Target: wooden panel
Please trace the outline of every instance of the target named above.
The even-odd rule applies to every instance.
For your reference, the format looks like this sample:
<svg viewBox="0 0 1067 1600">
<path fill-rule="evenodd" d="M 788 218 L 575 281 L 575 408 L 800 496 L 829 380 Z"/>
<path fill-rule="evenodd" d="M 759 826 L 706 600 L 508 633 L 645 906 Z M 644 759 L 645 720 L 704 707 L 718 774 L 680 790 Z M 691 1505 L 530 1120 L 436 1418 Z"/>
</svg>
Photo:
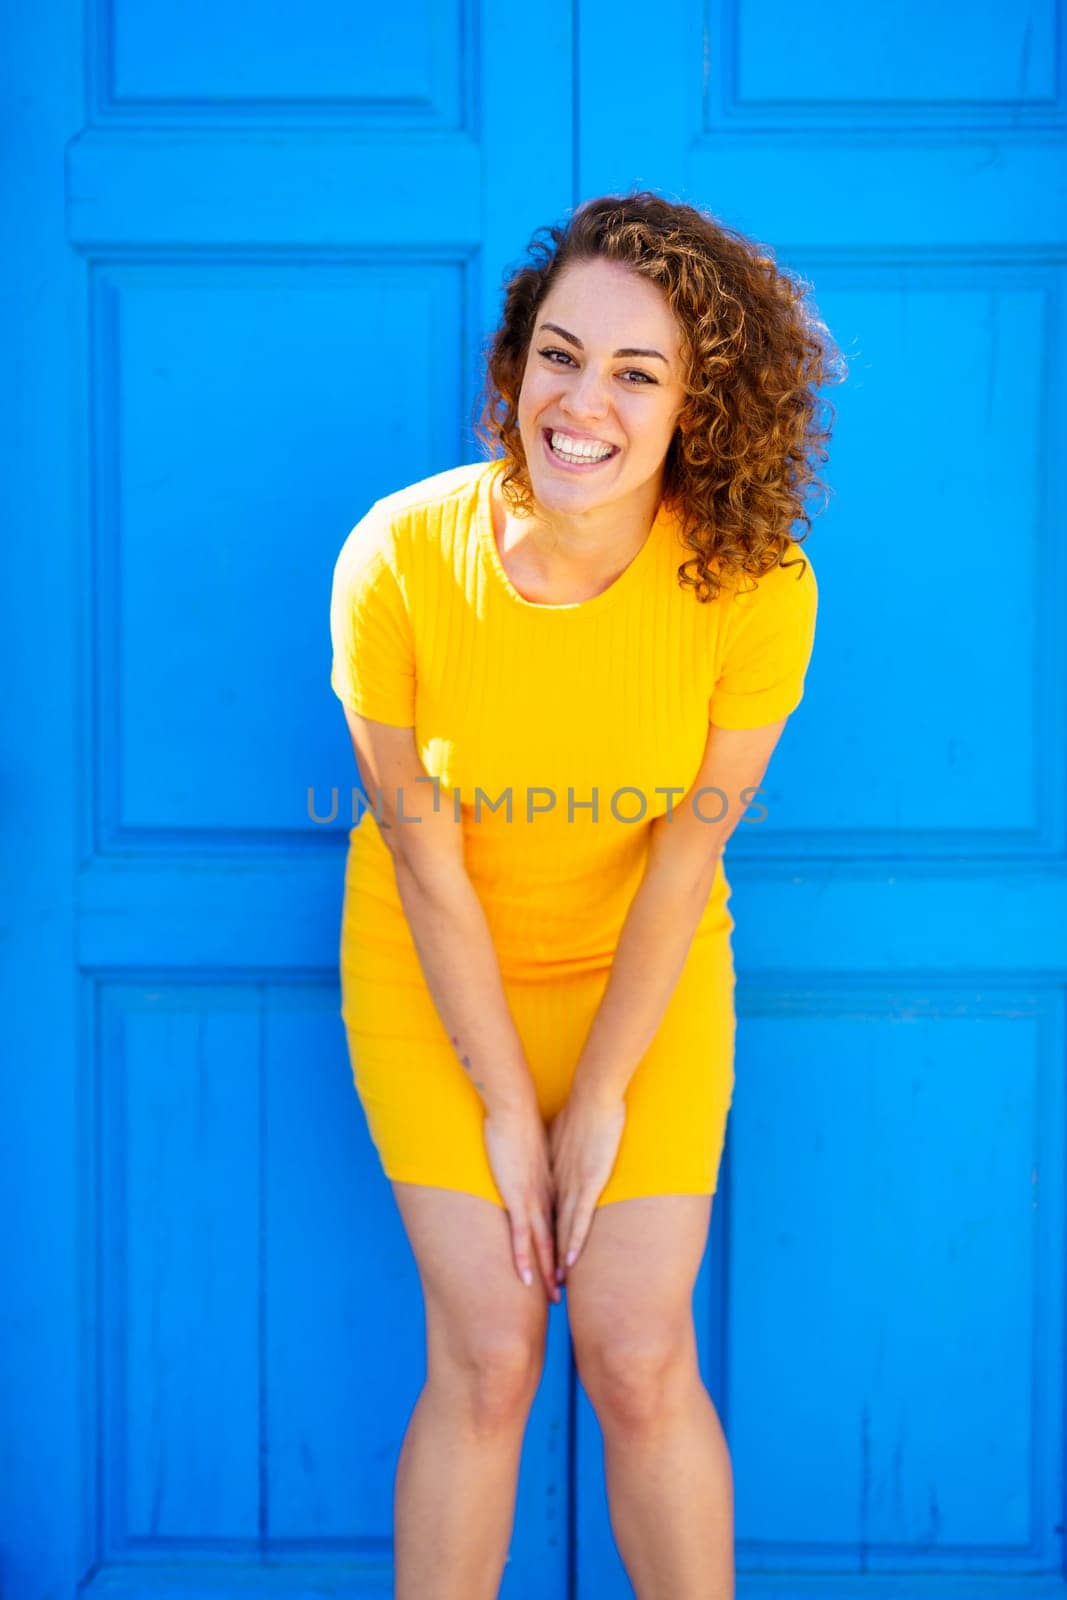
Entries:
<svg viewBox="0 0 1067 1600">
<path fill-rule="evenodd" d="M 688 0 L 642 42 L 649 81 L 673 85 L 650 127 L 645 103 L 617 96 L 630 42 L 601 0 L 581 8 L 579 186 L 591 194 L 645 184 L 703 207 L 766 245 L 803 281 L 850 366 L 847 384 L 826 391 L 837 415 L 825 478 L 832 494 L 807 543 L 820 580 L 820 624 L 804 702 L 785 733 L 761 793 L 767 815 L 742 825 L 727 849 L 738 985 L 737 1082 L 705 1270 L 717 1291 L 697 1309 L 703 1360 L 733 1447 L 739 1595 L 771 1600 L 1064 1595 L 1063 1015 L 1067 959 L 1067 692 L 1062 617 L 1067 607 L 1067 559 L 1057 529 L 1063 400 L 1067 188 L 1063 175 L 1063 31 L 1057 10 L 915 13 L 829 8 L 813 16 Z M 597 1422 L 587 1406 L 578 1411 L 578 1594 L 611 1600 L 631 1592 L 609 1532 Z"/>
<path fill-rule="evenodd" d="M 4 1594 L 275 1592 L 391 1593 L 392 1470 L 420 1380 L 420 1296 L 413 1261 L 354 1092 L 339 1012 L 337 945 L 347 817 L 317 822 L 308 792 L 351 794 L 359 779 L 329 676 L 328 596 L 331 567 L 346 533 L 379 494 L 481 454 L 471 428 L 483 336 L 497 321 L 505 265 L 570 199 L 573 144 L 572 13 L 507 15 L 465 0 L 365 16 L 316 0 L 299 15 L 229 10 L 46 3 L 8 41 L 11 80 L 41 87 L 5 98 L 5 132 L 20 154 L 9 197 L 17 247 L 3 264 L 21 400 L 7 443 L 8 504 L 18 519 L 1 639 L 10 681 L 27 687 L 10 721 L 13 772 L 0 865 L 19 954 L 1 970 L 4 1057 L 35 1064 L 4 1083 L 7 1303 L 0 1353 L 6 1437 Z M 520 1600 L 566 1587 L 569 1517 L 566 1327 L 557 1317 L 529 1436 L 505 1595 Z M 539 86 L 537 124 L 514 114 L 514 63 Z"/>
</svg>

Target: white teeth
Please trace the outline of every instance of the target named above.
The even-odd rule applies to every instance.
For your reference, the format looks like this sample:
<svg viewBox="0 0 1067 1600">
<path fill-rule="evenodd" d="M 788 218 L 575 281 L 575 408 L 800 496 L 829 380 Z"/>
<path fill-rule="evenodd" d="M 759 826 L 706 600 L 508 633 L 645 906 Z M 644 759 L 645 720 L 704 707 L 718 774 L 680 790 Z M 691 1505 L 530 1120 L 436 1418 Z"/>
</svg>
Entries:
<svg viewBox="0 0 1067 1600">
<path fill-rule="evenodd" d="M 565 459 L 576 461 L 596 461 L 605 459 L 614 453 L 614 447 L 574 440 L 564 433 L 554 432 L 549 435 L 553 451 Z"/>
</svg>

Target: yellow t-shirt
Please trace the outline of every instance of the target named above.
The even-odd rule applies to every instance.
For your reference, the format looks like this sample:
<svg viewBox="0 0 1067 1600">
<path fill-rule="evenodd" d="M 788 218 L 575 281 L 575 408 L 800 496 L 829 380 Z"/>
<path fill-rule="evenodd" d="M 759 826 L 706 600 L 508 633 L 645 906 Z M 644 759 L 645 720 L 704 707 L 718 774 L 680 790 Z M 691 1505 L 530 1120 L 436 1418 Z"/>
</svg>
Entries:
<svg viewBox="0 0 1067 1600">
<path fill-rule="evenodd" d="M 503 973 L 517 978 L 559 975 L 609 967 L 623 922 L 641 877 L 652 819 L 681 804 L 700 767 L 710 721 L 723 728 L 749 728 L 780 720 L 799 705 L 814 638 L 818 588 L 810 558 L 794 543 L 785 559 L 807 561 L 731 587 L 706 604 L 678 584 L 677 568 L 692 553 L 679 539 L 675 520 L 662 504 L 646 543 L 616 581 L 593 599 L 561 606 L 532 603 L 518 594 L 506 573 L 494 538 L 489 490 L 500 461 L 481 462 L 441 472 L 377 501 L 351 531 L 336 560 L 331 598 L 332 688 L 344 703 L 368 718 L 413 729 L 425 772 L 440 781 L 440 803 L 461 816 L 467 869 L 486 914 Z M 388 853 L 370 808 L 351 832 L 351 885 L 374 899 L 376 935 L 390 942 L 389 918 L 403 914 Z M 722 860 L 697 934 L 732 928 Z M 713 793 L 701 800 L 702 814 L 713 822 L 720 805 Z"/>
</svg>

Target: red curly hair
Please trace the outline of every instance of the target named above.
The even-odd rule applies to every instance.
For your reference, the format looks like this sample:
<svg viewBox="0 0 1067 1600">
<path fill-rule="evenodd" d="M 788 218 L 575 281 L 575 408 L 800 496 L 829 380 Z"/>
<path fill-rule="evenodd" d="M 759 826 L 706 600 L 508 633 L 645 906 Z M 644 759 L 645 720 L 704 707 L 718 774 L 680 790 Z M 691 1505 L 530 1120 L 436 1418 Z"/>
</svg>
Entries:
<svg viewBox="0 0 1067 1600">
<path fill-rule="evenodd" d="M 683 542 L 696 553 L 679 567 L 679 585 L 695 587 L 700 602 L 714 600 L 724 581 L 744 572 L 757 578 L 781 563 L 791 541 L 802 544 L 812 524 L 803 502 L 810 487 L 828 491 L 814 472 L 825 460 L 835 409 L 817 396 L 819 386 L 844 379 L 847 364 L 813 307 L 804 303 L 811 285 L 778 267 L 770 250 L 706 212 L 643 190 L 588 200 L 564 224 L 536 229 L 527 249 L 528 260 L 506 280 L 502 320 L 483 348 L 485 383 L 476 408 L 475 433 L 491 452 L 500 445 L 506 462 L 500 490 L 520 515 L 534 512 L 533 496 L 518 425 L 518 400 L 537 314 L 552 285 L 571 264 L 599 258 L 627 265 L 661 288 L 681 330 L 687 399 L 664 464 L 663 497 L 678 517 Z M 799 537 L 790 531 L 798 519 L 806 525 Z"/>
</svg>

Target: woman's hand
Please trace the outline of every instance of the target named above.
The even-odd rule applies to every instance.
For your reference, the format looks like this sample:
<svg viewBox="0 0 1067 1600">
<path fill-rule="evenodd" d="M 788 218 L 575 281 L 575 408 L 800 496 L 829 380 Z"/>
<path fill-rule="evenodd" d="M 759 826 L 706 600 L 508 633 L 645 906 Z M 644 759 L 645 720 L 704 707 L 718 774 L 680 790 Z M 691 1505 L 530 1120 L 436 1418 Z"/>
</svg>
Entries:
<svg viewBox="0 0 1067 1600">
<path fill-rule="evenodd" d="M 626 1105 L 624 1098 L 600 1098 L 573 1088 L 567 1101 L 549 1126 L 549 1143 L 556 1212 L 557 1281 L 562 1282 L 567 1269 L 573 1264 L 585 1243 L 597 1202 L 611 1175 L 625 1125 Z"/>
<path fill-rule="evenodd" d="M 520 1277 L 529 1287 L 533 1281 L 531 1258 L 534 1254 L 550 1300 L 559 1302 L 553 1242 L 553 1196 L 546 1130 L 535 1100 L 530 1107 L 512 1107 L 487 1110 L 482 1130 L 490 1167 L 509 1216 L 515 1264 Z"/>
</svg>

